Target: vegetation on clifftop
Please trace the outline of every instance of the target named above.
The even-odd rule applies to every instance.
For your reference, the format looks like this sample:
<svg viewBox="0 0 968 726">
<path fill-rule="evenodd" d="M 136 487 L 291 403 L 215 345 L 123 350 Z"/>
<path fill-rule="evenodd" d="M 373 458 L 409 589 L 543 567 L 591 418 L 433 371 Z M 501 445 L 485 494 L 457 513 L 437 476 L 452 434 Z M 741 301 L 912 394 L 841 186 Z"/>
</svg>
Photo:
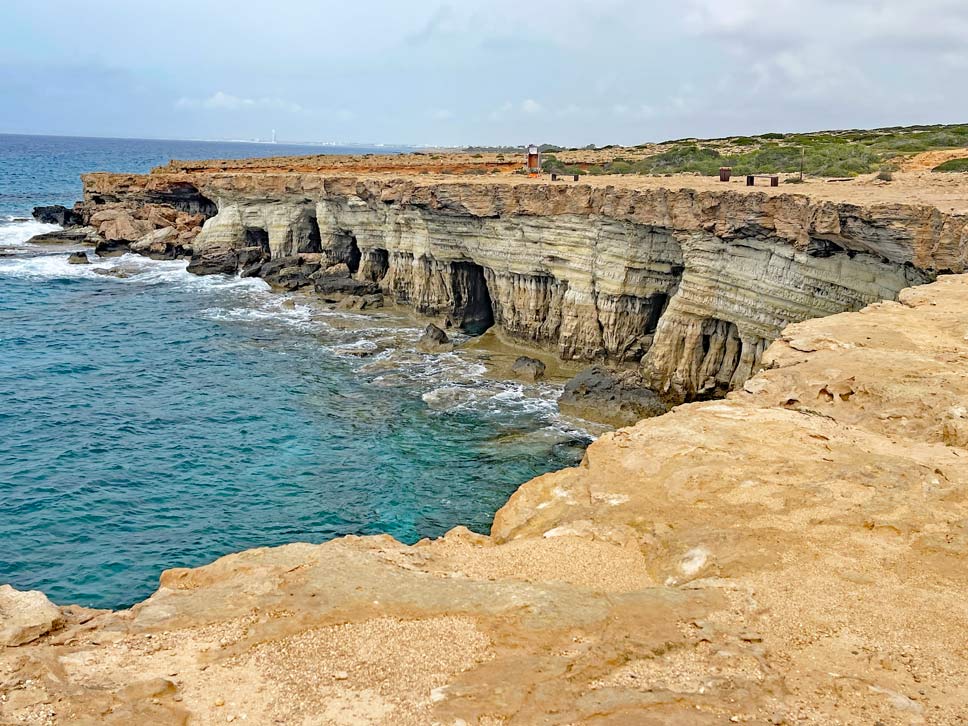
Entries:
<svg viewBox="0 0 968 726">
<path fill-rule="evenodd" d="M 968 158 L 961 158 L 957 159 L 953 159 L 943 163 L 934 168 L 933 171 L 940 172 L 968 172 Z"/>
<path fill-rule="evenodd" d="M 663 175 L 679 173 L 718 174 L 720 167 L 729 166 L 736 175 L 763 173 L 797 173 L 802 168 L 805 174 L 824 177 L 849 177 L 883 170 L 910 155 L 931 150 L 968 147 L 968 124 L 782 134 L 776 133 L 714 139 L 678 139 L 654 145 L 647 144 L 619 151 L 628 155 L 597 163 L 567 164 L 550 155 L 545 155 L 544 170 L 563 173 Z M 958 164 L 949 162 L 938 167 L 939 171 L 961 170 Z"/>
</svg>

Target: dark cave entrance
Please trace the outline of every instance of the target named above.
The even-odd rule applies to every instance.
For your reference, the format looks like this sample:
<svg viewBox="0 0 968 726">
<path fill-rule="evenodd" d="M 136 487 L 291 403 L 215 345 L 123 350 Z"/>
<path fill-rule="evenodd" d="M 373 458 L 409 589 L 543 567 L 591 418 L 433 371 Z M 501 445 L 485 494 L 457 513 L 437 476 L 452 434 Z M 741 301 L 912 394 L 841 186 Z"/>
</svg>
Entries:
<svg viewBox="0 0 968 726">
<path fill-rule="evenodd" d="M 649 309 L 645 325 L 645 333 L 650 335 L 655 333 L 660 319 L 664 313 L 669 301 L 669 295 L 662 293 L 658 293 L 648 298 L 649 304 Z"/>
<path fill-rule="evenodd" d="M 269 244 L 269 239 L 268 232 L 263 229 L 251 227 L 245 227 L 244 231 L 246 247 L 260 247 L 267 255 L 270 251 Z"/>
<path fill-rule="evenodd" d="M 348 247 L 346 255 L 346 263 L 351 273 L 355 274 L 359 269 L 361 258 L 362 256 L 355 236 L 351 235 L 350 234 Z"/>
<path fill-rule="evenodd" d="M 461 330 L 470 335 L 480 335 L 495 324 L 494 313 L 483 267 L 472 262 L 456 262 L 451 264 L 453 286 L 455 318 Z"/>
</svg>

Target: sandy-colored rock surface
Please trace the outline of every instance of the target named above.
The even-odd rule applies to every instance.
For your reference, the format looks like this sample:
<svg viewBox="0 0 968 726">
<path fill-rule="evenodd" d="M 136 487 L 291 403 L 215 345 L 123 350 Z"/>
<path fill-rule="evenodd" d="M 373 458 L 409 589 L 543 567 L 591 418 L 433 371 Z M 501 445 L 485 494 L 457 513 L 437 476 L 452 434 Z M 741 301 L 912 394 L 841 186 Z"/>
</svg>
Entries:
<svg viewBox="0 0 968 726">
<path fill-rule="evenodd" d="M 297 544 L 230 555 L 199 569 L 166 571 L 156 594 L 130 611 L 100 614 L 69 611 L 65 626 L 34 643 L 0 650 L 0 723 L 582 724 L 963 724 L 968 714 L 968 418 L 968 276 L 959 275 L 903 292 L 899 300 L 789 326 L 764 355 L 770 367 L 725 400 L 690 404 L 599 438 L 580 466 L 542 476 L 522 486 L 497 516 L 489 538 L 458 529 L 441 539 L 406 547 L 388 537 L 344 538 L 322 545 Z"/>
<path fill-rule="evenodd" d="M 33 641 L 49 632 L 62 621 L 60 610 L 40 591 L 17 591 L 9 585 L 0 585 L 0 646 L 16 646 Z"/>
</svg>

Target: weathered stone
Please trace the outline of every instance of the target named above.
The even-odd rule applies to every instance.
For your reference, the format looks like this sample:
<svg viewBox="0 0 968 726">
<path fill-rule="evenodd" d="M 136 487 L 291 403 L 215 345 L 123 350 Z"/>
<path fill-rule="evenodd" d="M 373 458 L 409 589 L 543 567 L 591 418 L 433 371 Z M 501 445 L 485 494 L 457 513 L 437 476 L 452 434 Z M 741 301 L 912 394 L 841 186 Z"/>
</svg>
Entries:
<svg viewBox="0 0 968 726">
<path fill-rule="evenodd" d="M 648 388 L 640 375 L 634 370 L 614 371 L 598 365 L 583 370 L 568 382 L 558 400 L 559 407 L 563 413 L 594 421 L 620 426 L 632 425 L 641 419 L 660 415 L 668 411 L 669 406 L 662 401 L 657 394 Z"/>
<path fill-rule="evenodd" d="M 312 264 L 301 264 L 275 269 L 271 272 L 266 272 L 267 265 L 263 265 L 260 271 L 260 276 L 273 287 L 282 290 L 291 291 L 314 284 L 312 276 L 319 268 L 318 264 Z"/>
<path fill-rule="evenodd" d="M 368 295 L 348 295 L 341 300 L 336 304 L 337 309 L 352 310 L 365 310 L 383 307 L 383 295 L 379 293 Z"/>
<path fill-rule="evenodd" d="M 0 585 L 0 646 L 17 646 L 33 641 L 49 632 L 60 624 L 62 620 L 61 611 L 40 591 L 19 591 L 8 585 Z"/>
<path fill-rule="evenodd" d="M 312 277 L 315 290 L 324 301 L 331 302 L 338 302 L 347 296 L 363 297 L 380 294 L 380 288 L 378 284 L 359 280 L 347 276 L 337 275 L 317 274 Z"/>
<path fill-rule="evenodd" d="M 193 255 L 187 267 L 188 271 L 199 275 L 222 274 L 235 274 L 238 268 L 238 254 L 234 249 L 218 248 L 210 248 L 200 255 Z"/>
<path fill-rule="evenodd" d="M 454 349 L 454 345 L 444 330 L 433 324 L 428 324 L 417 344 L 417 348 L 423 352 L 432 353 L 450 352 Z"/>
<path fill-rule="evenodd" d="M 152 231 L 130 246 L 131 251 L 148 256 L 154 259 L 173 259 L 179 254 L 179 238 L 177 230 L 173 227 L 164 227 Z"/>
<path fill-rule="evenodd" d="M 68 227 L 83 224 L 83 220 L 80 214 L 61 205 L 52 205 L 50 206 L 39 206 L 33 208 L 32 216 L 39 222 L 50 224 L 56 224 L 64 227 Z"/>
<path fill-rule="evenodd" d="M 98 256 L 107 257 L 120 256 L 130 251 L 130 247 L 127 241 L 121 240 L 110 240 L 101 238 L 95 245 L 95 252 Z"/>
<path fill-rule="evenodd" d="M 75 252 L 70 254 L 68 258 L 68 264 L 76 264 L 83 265 L 90 264 L 90 260 L 85 252 Z"/>
<path fill-rule="evenodd" d="M 71 228 L 42 233 L 34 236 L 27 241 L 31 244 L 97 244 L 101 239 L 94 228 L 90 227 L 71 227 Z"/>
<path fill-rule="evenodd" d="M 513 363 L 511 369 L 512 374 L 516 377 L 529 382 L 535 382 L 544 378 L 546 367 L 542 361 L 526 356 L 520 356 Z"/>
</svg>

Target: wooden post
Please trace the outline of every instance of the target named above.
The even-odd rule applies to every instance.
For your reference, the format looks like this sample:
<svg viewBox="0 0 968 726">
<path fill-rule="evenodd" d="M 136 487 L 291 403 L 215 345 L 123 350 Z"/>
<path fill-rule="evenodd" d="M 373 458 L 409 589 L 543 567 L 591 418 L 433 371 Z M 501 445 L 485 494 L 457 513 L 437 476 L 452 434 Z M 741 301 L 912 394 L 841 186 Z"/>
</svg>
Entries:
<svg viewBox="0 0 968 726">
<path fill-rule="evenodd" d="M 805 147 L 801 147 L 801 155 L 800 168 L 799 179 L 801 183 L 803 180 L 803 172 L 805 153 Z"/>
<path fill-rule="evenodd" d="M 720 167 L 719 172 L 719 180 L 722 182 L 729 182 L 731 175 L 731 167 Z"/>
<path fill-rule="evenodd" d="M 779 180 L 778 176 L 771 176 L 770 179 L 772 188 L 773 187 L 778 187 L 779 185 Z"/>
<path fill-rule="evenodd" d="M 573 179 L 575 182 L 579 181 L 579 175 L 577 174 L 575 174 L 573 178 Z"/>
<path fill-rule="evenodd" d="M 552 182 L 557 181 L 557 175 L 556 173 L 552 173 L 551 176 L 551 180 L 554 181 Z"/>
<path fill-rule="evenodd" d="M 754 186 L 754 181 L 755 177 L 752 175 L 747 175 L 746 180 L 746 185 L 749 186 Z"/>
</svg>

